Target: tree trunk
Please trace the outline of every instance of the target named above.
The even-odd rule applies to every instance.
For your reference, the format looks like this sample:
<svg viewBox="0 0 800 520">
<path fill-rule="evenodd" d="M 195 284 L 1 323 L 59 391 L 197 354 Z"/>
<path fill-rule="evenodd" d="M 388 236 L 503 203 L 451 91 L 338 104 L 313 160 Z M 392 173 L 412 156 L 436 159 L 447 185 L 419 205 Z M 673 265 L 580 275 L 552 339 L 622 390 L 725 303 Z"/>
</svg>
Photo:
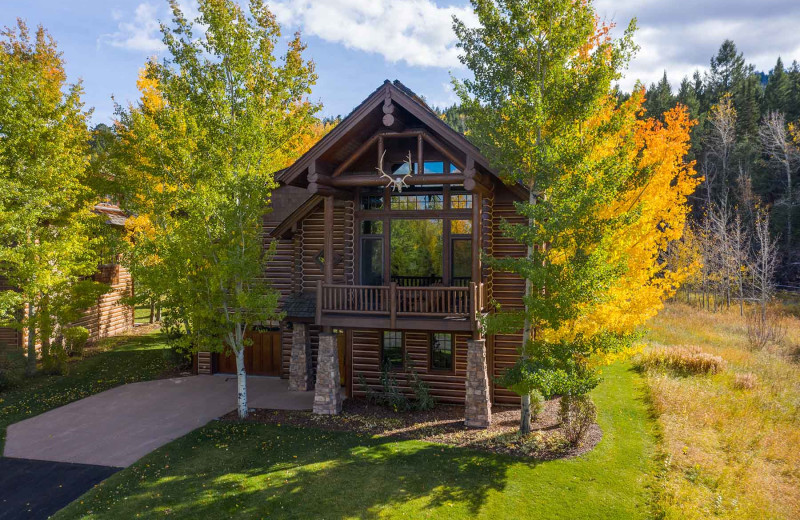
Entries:
<svg viewBox="0 0 800 520">
<path fill-rule="evenodd" d="M 526 435 L 530 433 L 531 429 L 531 398 L 530 394 L 526 394 L 521 397 L 521 413 L 520 432 L 522 435 Z"/>
<path fill-rule="evenodd" d="M 52 326 L 49 309 L 49 297 L 43 295 L 40 300 L 39 313 L 39 330 L 41 349 L 40 347 L 40 352 L 43 362 L 46 362 L 50 356 L 50 347 L 52 331 Z"/>
<path fill-rule="evenodd" d="M 245 365 L 244 354 L 244 349 L 243 345 L 239 345 L 235 350 L 237 370 L 237 384 L 238 388 L 237 393 L 237 406 L 239 419 L 244 419 L 248 416 L 247 395 L 247 389 Z"/>
<path fill-rule="evenodd" d="M 36 338 L 36 325 L 34 305 L 31 301 L 28 305 L 28 320 L 27 357 L 26 374 L 29 376 L 34 376 L 37 370 L 36 363 L 36 350 L 35 346 Z"/>
<path fill-rule="evenodd" d="M 162 318 L 162 311 L 161 302 L 159 301 L 155 308 L 155 321 L 159 323 L 161 322 Z"/>
<path fill-rule="evenodd" d="M 155 321 L 155 303 L 154 299 L 150 299 L 149 312 L 149 324 L 153 324 Z"/>
</svg>

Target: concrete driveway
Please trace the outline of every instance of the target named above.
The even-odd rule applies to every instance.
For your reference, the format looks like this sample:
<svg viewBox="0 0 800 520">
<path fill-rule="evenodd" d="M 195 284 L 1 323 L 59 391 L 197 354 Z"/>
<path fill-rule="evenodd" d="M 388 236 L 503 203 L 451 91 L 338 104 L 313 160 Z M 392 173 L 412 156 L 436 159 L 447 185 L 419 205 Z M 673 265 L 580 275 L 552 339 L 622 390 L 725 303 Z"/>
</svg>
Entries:
<svg viewBox="0 0 800 520">
<path fill-rule="evenodd" d="M 167 379 L 124 385 L 81 400 L 9 426 L 3 456 L 8 457 L 107 466 L 126 467 L 153 450 L 235 409 L 236 405 L 236 376 L 214 375 Z M 248 395 L 250 408 L 295 409 L 312 409 L 314 392 L 289 392 L 286 380 L 262 377 L 248 377 Z"/>
</svg>

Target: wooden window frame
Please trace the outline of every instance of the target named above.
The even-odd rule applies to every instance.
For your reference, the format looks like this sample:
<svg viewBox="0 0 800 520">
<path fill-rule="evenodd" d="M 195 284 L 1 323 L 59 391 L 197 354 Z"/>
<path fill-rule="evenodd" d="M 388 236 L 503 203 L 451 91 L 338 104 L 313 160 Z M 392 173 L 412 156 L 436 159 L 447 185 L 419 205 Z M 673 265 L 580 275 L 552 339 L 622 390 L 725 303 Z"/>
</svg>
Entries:
<svg viewBox="0 0 800 520">
<path fill-rule="evenodd" d="M 382 371 L 384 366 L 384 350 L 385 334 L 388 332 L 400 334 L 401 348 L 401 367 L 392 367 L 389 371 L 396 372 L 405 372 L 406 368 L 405 362 L 406 354 L 406 341 L 405 331 L 390 329 L 385 329 L 380 331 L 380 341 L 379 364 L 379 370 Z"/>
<path fill-rule="evenodd" d="M 456 340 L 455 333 L 451 332 L 428 332 L 428 368 L 429 372 L 441 374 L 455 374 L 456 347 Z M 450 335 L 451 353 L 451 367 L 448 369 L 437 368 L 433 366 L 433 352 L 434 336 L 437 334 Z"/>
</svg>

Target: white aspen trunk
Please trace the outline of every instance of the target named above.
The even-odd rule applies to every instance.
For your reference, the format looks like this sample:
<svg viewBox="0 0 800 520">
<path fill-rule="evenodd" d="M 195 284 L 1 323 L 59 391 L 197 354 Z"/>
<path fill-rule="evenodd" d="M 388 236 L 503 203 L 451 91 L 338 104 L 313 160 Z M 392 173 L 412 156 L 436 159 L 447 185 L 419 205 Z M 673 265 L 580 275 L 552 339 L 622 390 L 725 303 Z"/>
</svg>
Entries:
<svg viewBox="0 0 800 520">
<path fill-rule="evenodd" d="M 244 419 L 248 416 L 247 393 L 247 388 L 244 353 L 244 347 L 240 344 L 235 349 L 237 372 L 237 407 L 239 419 Z"/>
<path fill-rule="evenodd" d="M 520 434 L 526 435 L 530 433 L 531 429 L 531 413 L 530 404 L 531 400 L 529 393 L 521 396 Z M 532 327 L 529 310 L 526 302 L 525 316 L 522 341 L 521 356 L 523 360 L 527 358 L 526 343 L 532 338 Z M 525 297 L 527 302 L 532 292 L 532 285 L 530 279 L 525 279 Z M 534 248 L 530 243 L 527 247 L 527 257 L 530 262 L 534 258 Z M 529 203 L 534 205 L 536 201 L 533 188 L 531 185 L 529 195 Z M 533 219 L 529 219 L 529 227 L 534 225 Z"/>
</svg>

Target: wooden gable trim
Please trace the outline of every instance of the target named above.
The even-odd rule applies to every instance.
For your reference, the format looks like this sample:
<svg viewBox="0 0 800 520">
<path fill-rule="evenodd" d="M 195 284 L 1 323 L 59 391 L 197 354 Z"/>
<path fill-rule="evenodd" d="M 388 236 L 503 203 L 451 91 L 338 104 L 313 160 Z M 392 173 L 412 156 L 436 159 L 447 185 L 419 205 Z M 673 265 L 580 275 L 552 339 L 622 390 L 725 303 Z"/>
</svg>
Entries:
<svg viewBox="0 0 800 520">
<path fill-rule="evenodd" d="M 318 195 L 314 195 L 301 205 L 274 228 L 269 234 L 269 238 L 278 238 L 282 237 L 292 230 L 295 224 L 299 222 L 312 213 L 323 201 L 323 197 Z"/>
<path fill-rule="evenodd" d="M 282 172 L 278 179 L 282 184 L 290 184 L 299 178 L 304 170 L 308 168 L 310 162 L 321 155 L 348 132 L 370 112 L 383 102 L 387 90 L 391 83 L 387 79 L 383 85 L 376 90 L 369 96 L 342 121 L 312 147 L 292 165 Z"/>
</svg>

